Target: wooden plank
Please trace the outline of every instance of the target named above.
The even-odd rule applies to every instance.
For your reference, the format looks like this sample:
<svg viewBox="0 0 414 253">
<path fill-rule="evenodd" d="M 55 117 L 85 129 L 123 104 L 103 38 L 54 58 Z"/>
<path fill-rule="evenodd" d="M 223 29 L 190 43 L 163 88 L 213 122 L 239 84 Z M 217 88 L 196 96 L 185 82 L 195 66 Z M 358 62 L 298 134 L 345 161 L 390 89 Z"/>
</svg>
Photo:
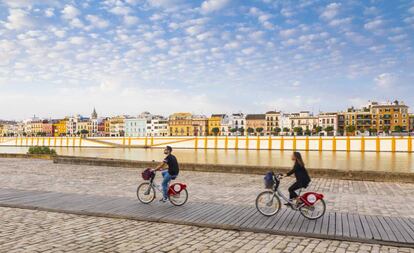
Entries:
<svg viewBox="0 0 414 253">
<path fill-rule="evenodd" d="M 414 243 L 414 230 L 411 230 L 409 226 L 401 219 L 403 218 L 397 217 L 393 217 L 391 218 L 395 220 L 394 222 L 398 225 L 397 226 L 401 228 L 401 231 L 404 235 L 408 243 Z"/>
<path fill-rule="evenodd" d="M 286 226 L 286 231 L 292 232 L 295 226 L 299 224 L 299 227 L 303 222 L 304 217 L 301 215 L 299 211 L 295 211 L 291 221 L 287 227 Z"/>
<path fill-rule="evenodd" d="M 269 217 L 268 221 L 263 224 L 262 227 L 265 229 L 272 229 L 276 224 L 279 221 L 285 217 L 285 216 L 288 211 L 285 207 L 284 209 L 281 209 L 275 216 Z"/>
<path fill-rule="evenodd" d="M 333 237 L 335 236 L 336 226 L 336 214 L 334 213 L 329 213 L 329 222 L 328 231 L 328 235 Z"/>
<path fill-rule="evenodd" d="M 340 213 L 341 217 L 342 229 L 342 236 L 346 238 L 350 238 L 351 237 L 350 232 L 349 223 L 347 213 Z"/>
<path fill-rule="evenodd" d="M 217 206 L 217 211 L 213 212 L 211 212 L 211 215 L 210 215 L 204 219 L 198 222 L 203 222 L 211 224 L 214 223 L 215 220 L 220 219 L 227 213 L 231 210 L 226 206 Z"/>
<path fill-rule="evenodd" d="M 366 238 L 366 236 L 363 228 L 362 225 L 360 218 L 360 215 L 354 214 L 353 213 L 354 221 L 355 225 L 357 230 L 358 238 Z"/>
<path fill-rule="evenodd" d="M 380 240 L 386 241 L 390 241 L 387 230 L 385 229 L 384 228 L 378 217 L 379 216 L 371 216 L 371 218 L 375 226 L 375 227 L 378 231 L 380 236 Z"/>
<path fill-rule="evenodd" d="M 348 214 L 348 218 L 349 228 L 351 238 L 358 238 L 358 236 L 357 229 L 355 224 L 353 215 L 352 214 Z"/>
<path fill-rule="evenodd" d="M 215 222 L 220 223 L 222 223 L 230 217 L 237 215 L 241 212 L 242 208 L 241 206 L 233 206 L 224 216 L 223 214 L 221 218 L 216 220 Z"/>
<path fill-rule="evenodd" d="M 390 241 L 397 241 L 397 239 L 395 235 L 388 224 L 386 222 L 384 218 L 385 217 L 378 216 L 377 217 L 380 222 L 382 226 L 387 232 L 388 237 Z"/>
<path fill-rule="evenodd" d="M 365 238 L 370 239 L 374 238 L 373 237 L 370 227 L 368 224 L 367 220 L 365 215 L 360 215 L 360 219 L 362 224 L 363 230 L 364 228 Z"/>
<path fill-rule="evenodd" d="M 377 225 L 375 224 L 373 219 L 372 216 L 365 216 L 366 219 L 369 227 L 372 234 L 372 238 L 376 240 L 381 240 L 381 236 L 378 229 Z"/>
<path fill-rule="evenodd" d="M 256 210 L 252 208 L 248 208 L 244 214 L 243 212 L 243 215 L 232 225 L 238 226 L 242 226 L 240 225 L 244 223 L 248 220 L 251 219 L 252 215 L 257 212 L 256 211 Z"/>
<path fill-rule="evenodd" d="M 342 219 L 342 215 L 340 213 L 336 213 L 335 218 L 335 236 L 340 238 L 341 237 L 343 236 L 343 232 Z"/>
<path fill-rule="evenodd" d="M 394 234 L 396 238 L 396 241 L 401 242 L 407 242 L 407 240 L 401 231 L 400 228 L 397 227 L 396 224 L 394 224 L 393 220 L 390 219 L 390 217 L 383 217 L 385 221 L 391 229 L 391 230 Z"/>
<path fill-rule="evenodd" d="M 245 206 L 243 207 L 241 207 L 237 213 L 233 215 L 228 217 L 222 221 L 222 223 L 227 225 L 231 225 L 236 222 L 237 222 L 237 220 L 245 214 L 250 208 L 249 208 Z"/>
<path fill-rule="evenodd" d="M 206 208 L 200 215 L 197 219 L 193 220 L 195 222 L 201 223 L 206 221 L 209 217 L 213 216 L 222 210 L 219 205 L 211 205 L 211 206 Z"/>
<path fill-rule="evenodd" d="M 328 233 L 329 221 L 330 217 L 329 212 L 327 215 L 326 213 L 323 217 L 321 228 L 319 233 L 323 235 L 328 235 Z"/>
<path fill-rule="evenodd" d="M 286 231 L 286 229 L 292 220 L 294 216 L 295 212 L 296 211 L 290 210 L 289 209 L 289 213 L 285 220 L 283 222 L 278 229 L 280 231 Z"/>
</svg>

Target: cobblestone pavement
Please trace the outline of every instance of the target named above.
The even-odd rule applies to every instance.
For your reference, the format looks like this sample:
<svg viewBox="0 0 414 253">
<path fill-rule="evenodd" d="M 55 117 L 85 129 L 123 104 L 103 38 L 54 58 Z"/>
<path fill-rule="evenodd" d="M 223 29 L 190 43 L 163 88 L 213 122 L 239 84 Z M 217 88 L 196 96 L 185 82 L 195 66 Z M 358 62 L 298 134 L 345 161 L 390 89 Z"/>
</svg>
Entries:
<svg viewBox="0 0 414 253">
<path fill-rule="evenodd" d="M 142 169 L 120 168 L 93 166 L 57 164 L 45 160 L 13 159 L 0 159 L 0 187 L 33 190 L 44 190 L 51 191 L 127 197 L 136 198 L 135 192 L 137 186 L 142 180 L 140 176 Z M 326 196 L 329 211 L 338 211 L 367 214 L 409 217 L 414 218 L 414 184 L 366 182 L 315 178 L 308 190 L 313 190 L 321 192 Z M 257 194 L 263 190 L 263 176 L 253 175 L 196 172 L 182 171 L 178 180 L 185 182 L 189 185 L 190 201 L 245 205 L 253 205 Z M 287 193 L 287 188 L 294 178 L 287 178 L 282 183 L 282 190 Z M 159 181 L 160 175 L 157 175 Z"/>
<path fill-rule="evenodd" d="M 0 208 L 0 252 L 75 252 L 79 253 L 84 252 L 187 252 L 272 252 L 347 252 L 414 252 L 413 249 L 336 241 L 284 236 L 280 236 L 257 233 L 243 232 L 159 223 L 143 222 L 128 220 L 83 216 L 48 212 L 5 208 Z"/>
</svg>

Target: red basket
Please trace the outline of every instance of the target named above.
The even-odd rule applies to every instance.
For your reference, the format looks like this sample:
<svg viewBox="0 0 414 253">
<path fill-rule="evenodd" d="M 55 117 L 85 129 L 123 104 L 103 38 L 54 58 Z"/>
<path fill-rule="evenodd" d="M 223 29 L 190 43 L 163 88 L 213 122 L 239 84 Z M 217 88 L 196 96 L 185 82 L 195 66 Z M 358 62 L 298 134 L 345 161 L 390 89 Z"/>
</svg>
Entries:
<svg viewBox="0 0 414 253">
<path fill-rule="evenodd" d="M 145 169 L 142 173 L 142 178 L 145 180 L 150 180 L 150 179 L 153 174 L 152 170 L 149 168 Z"/>
</svg>

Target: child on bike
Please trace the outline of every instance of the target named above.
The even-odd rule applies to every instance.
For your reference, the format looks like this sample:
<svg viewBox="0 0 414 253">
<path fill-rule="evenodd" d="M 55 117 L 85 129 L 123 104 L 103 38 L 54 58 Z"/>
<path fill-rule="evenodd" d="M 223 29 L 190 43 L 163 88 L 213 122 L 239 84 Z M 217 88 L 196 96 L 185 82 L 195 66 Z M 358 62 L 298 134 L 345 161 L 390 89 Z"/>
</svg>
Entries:
<svg viewBox="0 0 414 253">
<path fill-rule="evenodd" d="M 296 179 L 296 182 L 291 185 L 288 189 L 289 193 L 289 197 L 291 201 L 295 200 L 297 204 L 298 198 L 298 194 L 297 196 L 296 190 L 307 187 L 311 181 L 311 180 L 305 167 L 301 154 L 298 152 L 293 152 L 292 159 L 293 162 L 294 160 L 294 165 L 292 170 L 287 173 L 286 176 L 290 176 L 290 175 L 294 174 Z"/>
</svg>

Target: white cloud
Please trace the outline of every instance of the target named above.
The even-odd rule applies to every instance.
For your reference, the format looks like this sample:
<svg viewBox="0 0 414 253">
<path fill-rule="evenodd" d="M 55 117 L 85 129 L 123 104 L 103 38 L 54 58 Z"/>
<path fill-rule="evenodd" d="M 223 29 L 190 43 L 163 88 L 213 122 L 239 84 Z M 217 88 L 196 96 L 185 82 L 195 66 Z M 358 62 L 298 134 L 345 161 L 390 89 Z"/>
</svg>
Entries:
<svg viewBox="0 0 414 253">
<path fill-rule="evenodd" d="M 256 50 L 256 48 L 252 47 L 248 47 L 250 48 L 246 48 L 242 50 L 242 53 L 246 55 L 250 55 L 254 53 Z"/>
<path fill-rule="evenodd" d="M 388 37 L 389 40 L 395 43 L 402 41 L 408 37 L 407 34 L 399 34 L 399 35 Z"/>
<path fill-rule="evenodd" d="M 381 27 L 384 23 L 384 21 L 380 19 L 377 19 L 366 23 L 364 26 L 365 29 L 370 30 L 372 31 L 377 29 Z"/>
<path fill-rule="evenodd" d="M 117 15 L 125 16 L 132 12 L 131 8 L 124 6 L 117 6 L 113 8 L 108 11 L 110 12 Z"/>
<path fill-rule="evenodd" d="M 44 12 L 46 17 L 52 17 L 56 14 L 54 14 L 54 9 L 53 8 L 49 8 L 44 11 L 46 12 Z"/>
<path fill-rule="evenodd" d="M 201 5 L 201 9 L 203 13 L 208 13 L 220 10 L 227 6 L 227 4 L 231 1 L 229 0 L 205 0 Z"/>
<path fill-rule="evenodd" d="M 330 20 L 337 16 L 338 12 L 339 14 L 339 8 L 340 10 L 341 4 L 339 3 L 331 3 L 326 7 L 320 16 L 323 19 Z"/>
<path fill-rule="evenodd" d="M 109 22 L 95 15 L 87 15 L 86 18 L 91 24 L 93 27 L 103 29 L 101 28 L 105 28 L 109 26 Z"/>
<path fill-rule="evenodd" d="M 63 30 L 55 30 L 54 32 L 55 36 L 59 37 L 60 38 L 64 38 L 66 36 L 66 32 Z"/>
<path fill-rule="evenodd" d="M 381 73 L 383 74 L 379 74 L 376 78 L 375 76 L 374 81 L 379 88 L 389 88 L 395 85 L 396 83 L 396 76 L 390 73 Z"/>
<path fill-rule="evenodd" d="M 9 14 L 7 18 L 7 23 L 6 21 L 5 26 L 7 29 L 14 30 L 19 30 L 27 28 L 31 28 L 35 26 L 35 22 L 30 16 L 28 12 L 21 9 L 9 9 Z"/>
<path fill-rule="evenodd" d="M 231 41 L 233 42 L 226 43 L 224 46 L 224 48 L 229 49 L 236 49 L 240 47 L 240 43 L 236 41 Z"/>
<path fill-rule="evenodd" d="M 349 18 L 338 19 L 334 19 L 329 22 L 329 25 L 332 26 L 341 26 L 350 24 L 352 22 L 352 18 L 348 17 Z"/>
<path fill-rule="evenodd" d="M 284 29 L 286 30 L 282 30 L 278 33 L 283 37 L 288 38 L 292 36 L 297 32 L 296 29 Z"/>
<path fill-rule="evenodd" d="M 133 16 L 124 16 L 124 23 L 128 26 L 132 26 L 138 23 L 139 21 L 139 19 L 137 17 Z"/>
<path fill-rule="evenodd" d="M 69 40 L 69 42 L 76 45 L 80 45 L 85 44 L 86 41 L 84 37 L 76 36 L 75 37 L 71 37 Z"/>
<path fill-rule="evenodd" d="M 66 5 L 62 11 L 62 17 L 69 20 L 72 19 L 76 18 L 77 16 L 81 14 L 81 12 L 75 7 L 71 5 Z"/>
</svg>

